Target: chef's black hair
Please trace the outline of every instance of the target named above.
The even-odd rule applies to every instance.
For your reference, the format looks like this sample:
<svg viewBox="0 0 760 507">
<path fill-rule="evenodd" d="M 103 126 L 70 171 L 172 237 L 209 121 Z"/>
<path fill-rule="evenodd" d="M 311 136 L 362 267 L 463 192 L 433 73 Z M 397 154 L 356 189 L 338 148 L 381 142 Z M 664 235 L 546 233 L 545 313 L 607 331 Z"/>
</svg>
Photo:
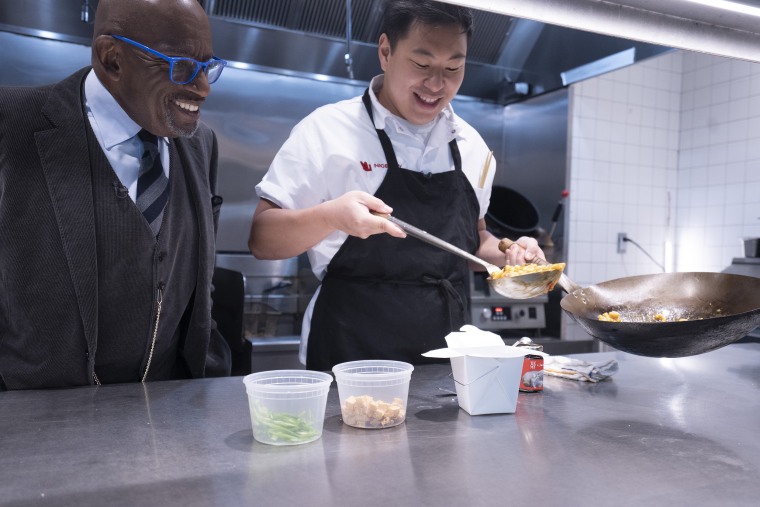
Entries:
<svg viewBox="0 0 760 507">
<path fill-rule="evenodd" d="M 386 0 L 384 9 L 381 33 L 387 34 L 392 51 L 398 41 L 406 36 L 412 24 L 416 22 L 427 25 L 445 25 L 454 24 L 459 25 L 469 40 L 473 32 L 473 19 L 471 9 L 446 3 L 429 0 Z"/>
</svg>

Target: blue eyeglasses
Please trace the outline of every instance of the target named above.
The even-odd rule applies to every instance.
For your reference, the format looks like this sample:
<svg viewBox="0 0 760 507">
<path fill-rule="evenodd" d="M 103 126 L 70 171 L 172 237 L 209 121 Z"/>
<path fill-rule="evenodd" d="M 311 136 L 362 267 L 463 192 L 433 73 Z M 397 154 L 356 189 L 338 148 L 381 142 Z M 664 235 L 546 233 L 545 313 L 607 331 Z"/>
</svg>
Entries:
<svg viewBox="0 0 760 507">
<path fill-rule="evenodd" d="M 216 82 L 219 78 L 228 61 L 215 57 L 206 62 L 200 62 L 194 59 L 185 57 L 171 57 L 163 54 L 144 45 L 122 36 L 118 35 L 110 35 L 117 39 L 128 43 L 140 49 L 169 62 L 170 67 L 169 70 L 170 79 L 173 83 L 181 85 L 189 83 L 194 80 L 201 68 L 207 77 L 209 84 Z"/>
</svg>

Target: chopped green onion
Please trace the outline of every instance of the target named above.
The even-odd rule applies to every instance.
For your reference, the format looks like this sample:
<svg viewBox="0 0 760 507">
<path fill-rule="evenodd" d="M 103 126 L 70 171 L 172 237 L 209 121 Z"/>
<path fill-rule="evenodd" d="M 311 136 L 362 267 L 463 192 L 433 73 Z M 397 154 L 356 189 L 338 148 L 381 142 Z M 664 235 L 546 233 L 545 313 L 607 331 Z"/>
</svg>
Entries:
<svg viewBox="0 0 760 507">
<path fill-rule="evenodd" d="M 314 427 L 311 417 L 304 413 L 297 415 L 281 412 L 272 412 L 256 400 L 253 405 L 255 429 L 258 433 L 266 435 L 270 440 L 276 442 L 299 443 L 306 442 L 314 439 L 320 435 Z"/>
</svg>

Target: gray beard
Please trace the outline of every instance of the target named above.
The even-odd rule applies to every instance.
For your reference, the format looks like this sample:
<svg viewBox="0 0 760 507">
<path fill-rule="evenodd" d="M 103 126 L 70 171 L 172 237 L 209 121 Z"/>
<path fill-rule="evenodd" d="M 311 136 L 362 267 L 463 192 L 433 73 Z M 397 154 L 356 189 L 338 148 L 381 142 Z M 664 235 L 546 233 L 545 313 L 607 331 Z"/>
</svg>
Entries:
<svg viewBox="0 0 760 507">
<path fill-rule="evenodd" d="M 199 122 L 196 122 L 192 128 L 193 129 L 180 128 L 174 121 L 172 115 L 167 112 L 166 117 L 166 124 L 169 128 L 170 132 L 172 133 L 172 137 L 189 137 L 193 135 L 197 131 Z"/>
</svg>

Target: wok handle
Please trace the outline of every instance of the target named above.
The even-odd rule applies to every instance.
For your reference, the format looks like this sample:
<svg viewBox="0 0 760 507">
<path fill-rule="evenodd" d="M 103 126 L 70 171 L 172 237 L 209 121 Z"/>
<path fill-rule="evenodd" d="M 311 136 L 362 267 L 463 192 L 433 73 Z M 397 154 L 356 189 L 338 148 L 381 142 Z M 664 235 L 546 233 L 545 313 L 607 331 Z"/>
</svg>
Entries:
<svg viewBox="0 0 760 507">
<path fill-rule="evenodd" d="M 571 293 L 581 288 L 582 287 L 572 280 L 563 272 L 558 281 L 558 285 L 567 293 Z M 500 240 L 498 247 L 502 252 L 506 253 L 506 250 L 514 244 L 520 245 L 513 241 L 507 238 L 504 238 Z M 550 265 L 551 263 L 539 257 L 536 257 L 530 262 L 541 265 Z"/>
<path fill-rule="evenodd" d="M 498 247 L 500 251 L 505 253 L 513 245 L 517 245 L 518 247 L 523 248 L 522 246 L 508 238 L 504 238 L 499 241 Z M 539 257 L 535 257 L 531 262 L 532 263 L 542 265 L 549 265 L 549 262 Z"/>
</svg>

